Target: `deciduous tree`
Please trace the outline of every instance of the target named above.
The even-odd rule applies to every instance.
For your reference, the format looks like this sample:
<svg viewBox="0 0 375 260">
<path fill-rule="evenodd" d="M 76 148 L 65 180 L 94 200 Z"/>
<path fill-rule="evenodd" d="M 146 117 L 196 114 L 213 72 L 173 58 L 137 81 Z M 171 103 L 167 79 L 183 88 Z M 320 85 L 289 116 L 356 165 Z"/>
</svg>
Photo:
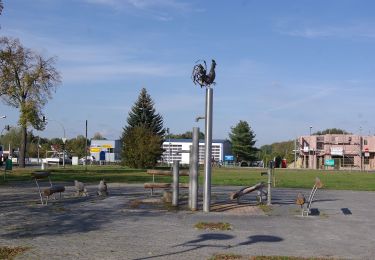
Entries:
<svg viewBox="0 0 375 260">
<path fill-rule="evenodd" d="M 38 130 L 42 130 L 45 126 L 41 119 L 42 117 L 42 110 L 47 101 L 52 98 L 52 94 L 60 82 L 60 75 L 55 67 L 55 58 L 45 58 L 31 50 L 23 46 L 18 39 L 14 39 L 5 37 L 0 37 L 0 95 L 4 102 L 8 105 L 19 109 L 20 115 L 18 122 L 22 130 L 22 136 L 20 146 L 20 150 L 19 163 L 20 167 L 25 167 L 25 156 L 27 148 L 27 128 L 32 127 Z"/>
<path fill-rule="evenodd" d="M 160 144 L 161 144 L 162 140 L 160 136 L 153 133 L 150 129 L 140 126 L 135 126 L 137 127 L 130 128 L 126 131 L 123 137 L 123 149 L 122 153 L 123 163 L 129 167 L 138 168 L 147 168 L 155 166 L 163 151 Z"/>
</svg>

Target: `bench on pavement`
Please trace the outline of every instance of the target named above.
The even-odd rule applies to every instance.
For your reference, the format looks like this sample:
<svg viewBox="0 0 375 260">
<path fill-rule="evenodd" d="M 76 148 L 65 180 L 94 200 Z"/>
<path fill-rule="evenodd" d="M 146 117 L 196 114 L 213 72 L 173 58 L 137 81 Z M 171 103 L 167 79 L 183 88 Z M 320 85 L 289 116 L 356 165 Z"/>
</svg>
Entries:
<svg viewBox="0 0 375 260">
<path fill-rule="evenodd" d="M 41 204 L 43 205 L 47 205 L 49 197 L 54 194 L 55 196 L 58 192 L 60 195 L 60 200 L 61 198 L 61 193 L 65 191 L 65 187 L 62 185 L 53 185 L 50 177 L 51 173 L 46 171 L 36 171 L 31 173 L 32 180 L 33 179 L 34 179 L 37 186 L 40 197 Z M 41 189 L 41 188 L 38 181 L 42 180 L 44 179 L 48 179 L 50 186 L 47 188 L 43 190 L 43 196 L 42 194 Z M 43 197 L 44 194 L 45 198 L 45 202 L 44 204 Z"/>
<path fill-rule="evenodd" d="M 170 190 L 172 188 L 172 184 L 170 183 L 157 183 L 153 182 L 151 183 L 144 183 L 144 188 L 147 189 L 151 189 L 151 197 L 153 194 L 154 189 L 159 189 Z M 180 183 L 179 184 L 179 188 L 189 188 L 189 186 L 188 184 Z"/>
<path fill-rule="evenodd" d="M 152 183 L 144 183 L 144 188 L 147 189 L 151 189 L 151 197 L 153 194 L 154 189 L 161 189 L 168 190 L 172 188 L 172 184 L 170 183 L 155 183 L 155 176 L 168 176 L 172 177 L 173 175 L 172 171 L 168 170 L 161 170 L 149 169 L 148 171 L 147 169 L 147 174 L 152 175 Z M 189 171 L 187 170 L 180 170 L 179 172 L 179 176 L 189 176 Z M 188 184 L 181 184 L 180 182 L 179 187 L 182 188 L 188 188 Z"/>
</svg>

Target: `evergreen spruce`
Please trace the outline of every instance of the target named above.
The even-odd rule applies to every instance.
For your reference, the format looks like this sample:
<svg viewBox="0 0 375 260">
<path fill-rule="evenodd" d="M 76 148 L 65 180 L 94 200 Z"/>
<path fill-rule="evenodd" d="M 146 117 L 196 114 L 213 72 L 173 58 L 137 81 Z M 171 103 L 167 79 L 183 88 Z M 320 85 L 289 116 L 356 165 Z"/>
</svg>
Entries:
<svg viewBox="0 0 375 260">
<path fill-rule="evenodd" d="M 138 126 L 147 128 L 151 130 L 155 134 L 163 137 L 165 133 L 165 129 L 163 127 L 163 119 L 161 115 L 155 112 L 154 103 L 150 96 L 145 88 L 143 88 L 136 102 L 129 113 L 127 121 L 127 126 L 124 130 Z"/>
<path fill-rule="evenodd" d="M 253 131 L 247 122 L 241 120 L 236 126 L 231 128 L 231 132 L 229 136 L 232 143 L 232 151 L 236 158 L 237 162 L 244 161 L 250 161 L 255 159 L 255 154 L 257 150 L 254 146 L 256 141 L 255 139 L 255 135 Z"/>
<path fill-rule="evenodd" d="M 123 146 L 122 151 L 122 161 L 124 165 L 136 168 L 141 168 L 154 167 L 161 156 L 163 152 L 162 145 L 164 138 L 165 130 L 163 127 L 163 119 L 161 115 L 156 113 L 153 101 L 145 88 L 143 88 L 137 100 L 128 115 L 127 122 L 127 126 L 125 127 L 121 138 Z"/>
</svg>

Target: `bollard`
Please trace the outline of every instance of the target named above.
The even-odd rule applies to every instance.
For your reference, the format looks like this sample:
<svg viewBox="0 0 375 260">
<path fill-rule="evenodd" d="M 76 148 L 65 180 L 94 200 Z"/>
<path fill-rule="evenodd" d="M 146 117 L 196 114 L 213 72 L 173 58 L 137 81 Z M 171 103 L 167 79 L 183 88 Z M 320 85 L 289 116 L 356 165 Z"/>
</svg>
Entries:
<svg viewBox="0 0 375 260">
<path fill-rule="evenodd" d="M 193 211 L 197 210 L 198 204 L 198 184 L 199 164 L 199 128 L 194 126 L 193 131 L 193 142 L 191 152 L 190 172 L 191 178 L 191 210 Z"/>
<path fill-rule="evenodd" d="M 173 191 L 172 198 L 172 206 L 178 206 L 179 202 L 178 203 L 179 195 L 179 162 L 180 161 L 176 160 L 174 161 L 173 162 L 173 183 L 172 187 Z"/>
<path fill-rule="evenodd" d="M 267 199 L 267 205 L 271 205 L 271 191 L 272 177 L 271 179 L 272 173 L 273 163 L 274 162 L 270 161 L 268 171 L 267 170 L 268 176 L 268 182 Z"/>
<path fill-rule="evenodd" d="M 192 166 L 193 156 L 192 152 L 193 146 L 190 146 L 189 149 L 190 150 L 189 157 L 189 187 L 188 202 L 188 206 L 191 210 L 192 206 L 192 180 Z"/>
</svg>

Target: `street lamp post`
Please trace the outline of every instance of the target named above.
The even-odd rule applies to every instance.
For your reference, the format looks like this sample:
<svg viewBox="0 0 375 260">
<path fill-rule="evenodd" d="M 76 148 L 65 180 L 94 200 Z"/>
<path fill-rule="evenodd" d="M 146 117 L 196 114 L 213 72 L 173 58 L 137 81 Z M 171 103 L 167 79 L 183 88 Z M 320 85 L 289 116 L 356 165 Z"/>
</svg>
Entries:
<svg viewBox="0 0 375 260">
<path fill-rule="evenodd" d="M 312 130 L 312 126 L 308 127 L 310 128 L 310 135 L 311 137 Z"/>
</svg>

